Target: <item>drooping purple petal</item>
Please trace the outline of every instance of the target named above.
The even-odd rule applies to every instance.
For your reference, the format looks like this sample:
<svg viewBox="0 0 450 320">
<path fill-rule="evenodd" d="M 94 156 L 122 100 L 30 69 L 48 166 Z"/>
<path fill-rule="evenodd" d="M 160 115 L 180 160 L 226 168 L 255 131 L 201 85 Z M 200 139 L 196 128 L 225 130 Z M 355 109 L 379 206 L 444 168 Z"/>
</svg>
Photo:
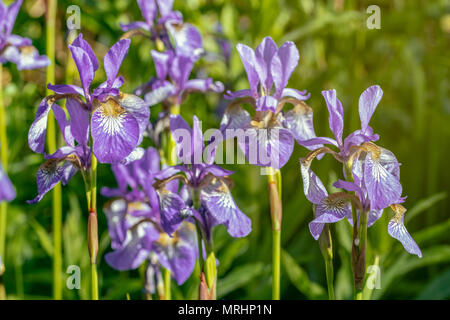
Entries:
<svg viewBox="0 0 450 320">
<path fill-rule="evenodd" d="M 161 223 L 163 228 L 169 235 L 173 233 L 178 227 L 183 220 L 187 217 L 191 215 L 189 208 L 183 200 L 178 194 L 162 189 L 164 190 L 157 190 L 159 198 L 161 217 Z"/>
<path fill-rule="evenodd" d="M 203 52 L 203 44 L 201 35 L 197 28 L 192 25 L 188 23 L 178 24 L 166 23 L 166 26 L 170 34 L 174 41 L 175 45 L 175 49 L 178 56 L 182 56 L 187 57 L 193 61 L 197 60 Z"/>
<path fill-rule="evenodd" d="M 27 201 L 29 204 L 33 204 L 39 202 L 47 192 L 51 190 L 63 177 L 63 167 L 58 164 L 58 159 L 50 159 L 43 163 L 40 167 L 37 173 L 37 178 L 36 178 L 38 189 L 38 195 L 33 200 Z"/>
<path fill-rule="evenodd" d="M 41 102 L 37 110 L 35 119 L 31 125 L 28 134 L 28 142 L 30 149 L 37 153 L 43 154 L 45 149 L 45 141 L 48 116 L 51 106 L 48 102 L 48 98 L 44 98 Z"/>
<path fill-rule="evenodd" d="M 388 227 L 388 232 L 390 236 L 400 241 L 407 252 L 417 255 L 420 259 L 423 256 L 420 249 L 409 233 L 404 225 L 404 217 L 403 213 L 397 213 L 390 221 Z"/>
<path fill-rule="evenodd" d="M 305 141 L 316 137 L 313 121 L 313 110 L 309 107 L 300 105 L 295 107 L 291 110 L 284 114 L 284 118 L 282 122 L 284 127 L 289 130 L 297 142 L 300 144 Z M 321 146 L 320 144 L 318 145 L 307 146 L 308 149 L 312 150 L 316 149 Z"/>
<path fill-rule="evenodd" d="M 238 142 L 241 149 L 251 164 L 259 166 L 269 166 L 278 169 L 284 166 L 289 159 L 292 153 L 294 145 L 294 139 L 291 133 L 286 129 L 278 126 L 265 129 L 260 129 L 256 127 L 250 127 L 245 130 L 245 136 L 238 137 Z"/>
<path fill-rule="evenodd" d="M 215 179 L 201 191 L 201 201 L 203 206 L 208 209 L 209 214 L 215 218 L 219 224 L 224 224 L 226 227 L 229 234 L 233 237 L 243 237 L 248 235 L 251 230 L 251 221 L 237 206 L 226 183 L 220 179 Z"/>
<path fill-rule="evenodd" d="M 53 85 L 49 83 L 47 86 L 47 88 L 53 91 L 57 94 L 78 94 L 84 96 L 84 92 L 83 89 L 75 85 L 68 85 L 64 84 L 60 85 Z"/>
<path fill-rule="evenodd" d="M 304 193 L 307 199 L 311 202 L 316 205 L 320 204 L 323 199 L 329 195 L 325 187 L 321 181 L 311 169 L 308 165 L 301 161 L 300 164 L 301 172 L 303 183 Z"/>
<path fill-rule="evenodd" d="M 123 270 L 130 270 L 138 268 L 148 257 L 151 247 L 152 242 L 159 238 L 159 234 L 150 222 L 142 222 L 135 227 L 130 229 L 127 233 L 126 238 L 121 247 L 114 251 L 105 255 L 105 259 L 108 264 L 115 269 L 122 271 Z"/>
<path fill-rule="evenodd" d="M 365 160 L 364 167 L 364 180 L 371 206 L 372 209 L 379 210 L 383 209 L 392 204 L 397 203 L 401 197 L 402 187 L 398 179 L 383 167 L 379 161 L 373 158 L 372 153 L 368 153 Z"/>
<path fill-rule="evenodd" d="M 114 249 L 118 249 L 126 239 L 127 231 L 127 226 L 125 217 L 127 213 L 127 202 L 123 199 L 114 199 L 104 205 L 103 210 L 105 214 L 107 219 L 109 235 L 111 238 L 111 247 Z"/>
<path fill-rule="evenodd" d="M 91 124 L 91 132 L 93 140 L 93 151 L 100 163 L 116 163 L 121 161 L 133 151 L 139 142 L 140 135 L 139 124 L 135 117 L 128 111 L 123 108 L 113 99 L 110 99 L 99 106 L 92 115 Z"/>
</svg>

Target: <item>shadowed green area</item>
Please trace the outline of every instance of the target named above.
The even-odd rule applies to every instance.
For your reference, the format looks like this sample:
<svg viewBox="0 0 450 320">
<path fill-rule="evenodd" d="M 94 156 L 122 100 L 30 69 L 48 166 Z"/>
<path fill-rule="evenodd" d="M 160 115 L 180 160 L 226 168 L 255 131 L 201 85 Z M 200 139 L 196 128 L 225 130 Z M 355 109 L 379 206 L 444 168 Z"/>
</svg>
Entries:
<svg viewBox="0 0 450 320">
<path fill-rule="evenodd" d="M 376 299 L 450 299 L 450 229 L 449 211 L 450 171 L 448 167 L 450 152 L 450 6 L 448 1 L 391 1 L 233 0 L 175 0 L 175 8 L 183 13 L 185 21 L 196 25 L 202 32 L 207 55 L 195 66 L 194 75 L 208 75 L 225 83 L 229 90 L 248 88 L 246 76 L 234 46 L 240 42 L 254 47 L 268 34 L 280 45 L 284 41 L 294 41 L 300 52 L 300 62 L 289 83 L 289 87 L 311 92 L 308 104 L 313 108 L 316 134 L 330 136 L 328 113 L 321 94 L 322 90 L 335 88 L 344 107 L 345 119 L 344 135 L 359 127 L 358 102 L 360 93 L 370 85 L 379 84 L 385 92 L 370 124 L 382 138 L 376 143 L 394 152 L 401 164 L 401 180 L 408 210 L 405 219 L 406 226 L 423 251 L 422 260 L 405 252 L 400 243 L 387 235 L 387 224 L 392 214 L 389 208 L 368 232 L 369 242 L 367 264 L 372 266 L 377 259 L 381 272 L 380 289 L 366 290 L 364 295 Z M 5 282 L 10 298 L 52 298 L 52 254 L 51 197 L 49 193 L 38 205 L 28 206 L 25 201 L 36 196 L 35 174 L 43 157 L 32 153 L 27 144 L 27 133 L 40 100 L 45 94 L 45 70 L 18 72 L 14 65 L 4 67 L 4 95 L 8 118 L 10 176 L 19 196 L 9 207 Z M 216 228 L 214 236 L 219 264 L 218 298 L 233 299 L 269 299 L 271 295 L 271 233 L 266 178 L 259 174 L 259 169 L 248 165 L 225 165 L 226 169 L 235 170 L 233 195 L 241 209 L 252 219 L 253 231 L 246 239 L 232 239 L 222 226 Z M 307 150 L 297 145 L 289 162 L 283 169 L 283 216 L 281 286 L 281 299 L 314 299 L 327 297 L 325 267 L 318 245 L 309 233 L 308 223 L 312 218 L 312 210 L 303 193 L 298 160 Z M 63 83 L 72 78 L 73 71 L 65 69 L 69 61 L 66 40 L 66 7 L 77 4 L 81 10 L 81 30 L 100 58 L 122 34 L 118 23 L 143 19 L 134 0 L 99 1 L 58 0 L 56 82 Z M 89 299 L 90 272 L 86 238 L 88 218 L 82 178 L 78 174 L 63 190 L 63 266 L 80 265 L 82 273 L 81 290 L 64 290 L 65 299 Z M 99 196 L 99 267 L 100 297 L 104 299 L 125 299 L 128 292 L 132 299 L 142 299 L 140 270 L 119 273 L 108 266 L 102 258 L 110 249 L 105 217 L 100 209 L 107 199 Z M 338 299 L 352 299 L 352 277 L 350 268 L 351 228 L 347 221 L 331 226 L 334 245 L 335 290 Z M 150 52 L 152 45 L 147 39 L 137 37 L 132 40 L 131 49 L 119 73 L 126 78 L 123 92 L 129 92 L 155 74 Z M 181 113 L 190 124 L 195 113 L 203 122 L 203 130 L 218 127 L 221 113 L 227 103 L 218 94 L 192 94 L 181 107 Z M 25 1 L 14 28 L 14 33 L 30 37 L 41 52 L 45 52 L 45 34 L 42 1 Z M 329 184 L 342 175 L 341 169 L 330 156 L 312 165 L 323 182 Z M 233 48 L 230 64 L 225 64 L 215 40 L 215 26 L 220 22 Z M 198 281 L 192 278 L 179 288 L 172 284 L 174 298 L 196 298 Z M 367 6 L 377 4 L 381 9 L 381 29 L 366 28 Z M 100 165 L 98 173 L 99 187 L 116 185 L 108 165 Z M 104 72 L 99 71 L 95 80 L 97 84 L 105 80 Z M 152 120 L 162 108 L 156 105 L 152 110 Z"/>
</svg>

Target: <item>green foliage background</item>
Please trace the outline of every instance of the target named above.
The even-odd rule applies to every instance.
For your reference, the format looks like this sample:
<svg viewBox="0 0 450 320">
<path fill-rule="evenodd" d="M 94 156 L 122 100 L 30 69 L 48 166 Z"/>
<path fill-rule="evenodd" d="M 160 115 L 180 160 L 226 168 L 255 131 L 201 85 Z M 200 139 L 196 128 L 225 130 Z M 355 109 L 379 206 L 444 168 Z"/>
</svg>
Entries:
<svg viewBox="0 0 450 320">
<path fill-rule="evenodd" d="M 379 144 L 395 153 L 400 162 L 407 211 L 405 224 L 423 251 L 423 259 L 407 254 L 399 243 L 387 235 L 387 224 L 391 214 L 389 209 L 369 231 L 369 248 L 368 265 L 378 264 L 381 269 L 381 289 L 365 292 L 366 296 L 376 299 L 450 299 L 450 226 L 449 211 L 450 171 L 448 167 L 450 152 L 450 4 L 445 0 L 432 1 L 406 0 L 383 1 L 241 0 L 175 0 L 175 8 L 183 13 L 185 21 L 194 24 L 201 30 L 208 55 L 195 66 L 194 74 L 207 73 L 233 90 L 247 88 L 246 75 L 233 45 L 241 42 L 254 47 L 268 34 L 279 44 L 287 40 L 295 41 L 301 55 L 300 62 L 289 83 L 290 87 L 308 90 L 312 95 L 308 103 L 314 110 L 314 121 L 317 135 L 330 135 L 327 110 L 320 91 L 335 87 L 345 109 L 345 134 L 359 127 L 357 104 L 360 93 L 370 85 L 379 84 L 385 93 L 370 124 L 381 137 Z M 38 205 L 30 206 L 24 201 L 35 196 L 35 173 L 43 158 L 28 150 L 27 133 L 40 100 L 45 94 L 45 70 L 18 72 L 14 66 L 6 65 L 4 78 L 10 145 L 10 174 L 19 195 L 8 211 L 6 289 L 12 299 L 51 299 L 52 276 L 51 199 L 50 193 Z M 227 299 L 267 299 L 271 297 L 271 239 L 266 179 L 257 168 L 245 165 L 226 165 L 235 172 L 233 193 L 239 206 L 253 221 L 253 232 L 245 239 L 233 239 L 226 234 L 225 228 L 218 227 L 214 235 L 219 262 L 219 297 Z M 282 170 L 283 178 L 282 291 L 282 299 L 326 299 L 324 265 L 318 246 L 309 233 L 308 224 L 312 217 L 311 207 L 303 195 L 298 159 L 307 152 L 297 145 L 290 161 Z M 142 19 L 135 0 L 96 1 L 58 0 L 57 57 L 57 83 L 71 82 L 74 75 L 66 44 L 66 8 L 77 4 L 81 10 L 81 30 L 100 58 L 121 35 L 119 23 Z M 79 265 L 82 269 L 81 290 L 64 290 L 65 299 L 89 299 L 89 260 L 86 241 L 87 214 L 82 178 L 78 175 L 63 189 L 64 211 L 64 266 Z M 108 266 L 101 257 L 110 250 L 105 218 L 100 209 L 106 199 L 99 196 L 100 247 L 100 296 L 105 299 L 124 299 L 128 292 L 132 299 L 142 299 L 140 270 L 119 273 Z M 350 226 L 345 220 L 332 226 L 334 246 L 337 298 L 346 300 L 352 298 L 352 281 L 349 262 L 351 241 Z M 155 74 L 149 50 L 153 47 L 145 38 L 133 38 L 130 52 L 119 73 L 127 79 L 122 91 L 129 92 Z M 13 32 L 30 37 L 41 52 L 45 52 L 45 1 L 25 0 Z M 203 129 L 217 128 L 220 120 L 218 108 L 226 103 L 217 94 L 197 95 L 190 97 L 182 106 L 181 113 L 189 123 L 195 113 L 203 122 Z M 233 51 L 229 67 L 224 63 L 214 39 L 217 22 L 222 23 L 226 37 L 232 42 Z M 326 157 L 315 165 L 315 170 L 324 182 L 330 183 L 342 174 L 333 159 Z M 381 30 L 366 29 L 366 7 L 375 3 L 381 7 Z M 196 298 L 198 281 L 193 277 L 179 289 L 173 284 L 175 298 Z M 108 165 L 99 168 L 99 186 L 114 186 L 115 182 Z M 99 71 L 96 80 L 99 84 L 106 77 Z M 160 109 L 156 107 L 151 110 L 153 119 Z"/>
</svg>

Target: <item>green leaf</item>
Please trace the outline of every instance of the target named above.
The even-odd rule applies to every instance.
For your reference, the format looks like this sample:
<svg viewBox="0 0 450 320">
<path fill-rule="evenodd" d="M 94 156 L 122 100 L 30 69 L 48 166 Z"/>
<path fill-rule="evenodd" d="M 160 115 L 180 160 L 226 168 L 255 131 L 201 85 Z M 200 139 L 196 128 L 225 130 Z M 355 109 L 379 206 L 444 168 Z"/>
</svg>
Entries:
<svg viewBox="0 0 450 320">
<path fill-rule="evenodd" d="M 419 258 L 410 254 L 405 252 L 399 256 L 394 264 L 390 266 L 386 272 L 381 271 L 381 288 L 374 291 L 374 299 L 380 299 L 383 295 L 395 281 L 399 281 L 404 276 L 408 273 L 416 269 L 421 268 L 426 266 L 449 263 L 450 261 L 450 246 L 446 245 L 442 245 L 422 250 L 423 258 Z"/>
<path fill-rule="evenodd" d="M 424 212 L 430 208 L 438 202 L 446 198 L 447 196 L 446 192 L 442 192 L 433 195 L 427 198 L 423 199 L 419 201 L 410 209 L 409 209 L 405 215 L 405 223 L 409 222 L 411 220 L 415 217 Z"/>
<path fill-rule="evenodd" d="M 311 281 L 310 280 L 306 271 L 297 264 L 293 258 L 286 250 L 282 250 L 281 258 L 283 267 L 291 282 L 299 291 L 310 299 L 322 299 L 326 298 L 326 293 L 325 289 L 318 284 Z"/>
<path fill-rule="evenodd" d="M 33 230 L 35 231 L 39 241 L 42 247 L 48 255 L 50 257 L 54 256 L 53 255 L 53 246 L 51 238 L 49 234 L 45 229 L 37 220 L 32 217 L 30 217 L 28 221 Z"/>
<path fill-rule="evenodd" d="M 218 297 L 220 298 L 237 289 L 243 287 L 255 278 L 261 275 L 264 269 L 264 265 L 261 261 L 256 263 L 250 263 L 236 268 L 232 271 L 225 277 L 222 279 L 218 280 L 218 287 L 217 285 L 218 293 Z"/>
<path fill-rule="evenodd" d="M 422 300 L 448 300 L 450 297 L 450 270 L 448 270 L 435 277 L 425 288 L 417 297 L 417 299 Z"/>
</svg>

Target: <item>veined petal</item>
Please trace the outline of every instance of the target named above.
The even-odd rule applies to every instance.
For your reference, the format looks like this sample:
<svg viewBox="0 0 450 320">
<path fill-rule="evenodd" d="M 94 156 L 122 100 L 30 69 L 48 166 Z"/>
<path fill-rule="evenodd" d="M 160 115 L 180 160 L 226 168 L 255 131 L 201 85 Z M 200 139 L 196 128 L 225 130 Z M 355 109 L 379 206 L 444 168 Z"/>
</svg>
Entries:
<svg viewBox="0 0 450 320">
<path fill-rule="evenodd" d="M 161 223 L 164 230 L 170 235 L 175 231 L 183 220 L 187 217 L 191 215 L 190 209 L 179 195 L 175 193 L 169 191 L 165 189 L 157 190 L 159 199 L 161 218 Z"/>
<path fill-rule="evenodd" d="M 57 159 L 50 159 L 43 163 L 40 167 L 37 173 L 37 179 L 38 193 L 37 197 L 32 200 L 26 202 L 30 203 L 28 204 L 33 204 L 39 202 L 47 192 L 51 190 L 63 177 L 63 168 L 58 164 L 59 160 Z"/>
<path fill-rule="evenodd" d="M 17 64 L 18 70 L 22 70 L 42 68 L 47 66 L 51 63 L 47 56 L 43 55 L 39 55 L 38 51 L 35 47 L 31 46 L 27 46 L 25 47 L 21 47 L 18 51 L 19 55 L 17 57 L 13 62 Z"/>
<path fill-rule="evenodd" d="M 374 85 L 366 89 L 361 95 L 359 99 L 359 112 L 361 123 L 361 130 L 364 134 L 367 128 L 371 118 L 376 108 L 382 97 L 383 93 L 382 89 L 378 85 Z"/>
<path fill-rule="evenodd" d="M 149 31 L 150 29 L 146 22 L 140 21 L 135 21 L 137 22 L 133 22 L 126 24 L 120 23 L 121 30 L 125 32 L 137 29 L 143 29 Z"/>
<path fill-rule="evenodd" d="M 135 117 L 128 111 L 121 107 L 118 102 L 113 99 L 109 99 L 104 103 L 100 103 L 92 115 L 91 126 L 91 132 L 93 140 L 93 151 L 100 163 L 115 163 L 119 162 L 129 155 L 138 144 L 140 136 L 139 124 Z"/>
<path fill-rule="evenodd" d="M 50 106 L 47 96 L 41 102 L 37 110 L 35 119 L 31 125 L 29 130 L 28 137 L 28 141 L 30 149 L 37 153 L 43 154 L 45 149 L 45 141 L 47 124 L 48 116 L 50 110 L 51 104 Z"/>
<path fill-rule="evenodd" d="M 364 180 L 371 206 L 372 209 L 379 210 L 383 209 L 392 204 L 397 203 L 401 197 L 402 187 L 398 179 L 383 167 L 383 166 L 378 160 L 374 159 L 371 152 L 368 152 L 364 164 Z"/>
<path fill-rule="evenodd" d="M 163 17 L 171 13 L 172 11 L 173 4 L 174 0 L 156 0 L 156 4 L 157 3 L 160 15 L 161 16 Z"/>
<path fill-rule="evenodd" d="M 226 183 L 220 179 L 214 178 L 209 185 L 206 186 L 201 192 L 201 203 L 208 209 L 208 213 L 214 217 L 219 223 L 225 225 L 229 234 L 233 237 L 243 237 L 248 235 L 251 230 L 251 221 L 237 206 Z"/>
<path fill-rule="evenodd" d="M 170 61 L 173 57 L 173 53 L 172 51 L 160 52 L 155 50 L 151 50 L 151 53 L 154 63 L 158 79 L 162 80 L 166 80 L 166 79 L 168 73 L 169 63 Z"/>
<path fill-rule="evenodd" d="M 128 231 L 126 238 L 121 247 L 114 251 L 105 255 L 106 262 L 112 267 L 118 270 L 130 270 L 138 268 L 148 257 L 151 250 L 151 243 L 159 238 L 159 233 L 150 222 L 142 222 Z"/>
<path fill-rule="evenodd" d="M 325 187 L 321 181 L 314 172 L 310 169 L 310 165 L 300 160 L 300 166 L 303 183 L 305 197 L 311 202 L 317 205 L 321 203 L 322 199 L 323 199 L 329 195 Z"/>
<path fill-rule="evenodd" d="M 194 134 L 193 132 L 185 120 L 179 115 L 172 115 L 170 119 L 170 129 L 176 143 L 177 153 L 178 156 L 184 164 L 188 164 L 192 163 L 192 159 L 194 154 Z"/>
<path fill-rule="evenodd" d="M 165 268 L 171 271 L 171 274 L 175 279 L 179 285 L 183 284 L 189 277 L 192 273 L 195 266 L 196 259 L 198 254 L 196 233 L 193 225 L 185 221 L 176 232 L 173 238 L 170 238 L 167 234 L 162 234 L 159 240 L 154 243 L 155 250 L 158 256 L 158 260 L 162 265 Z"/>
<path fill-rule="evenodd" d="M 313 121 L 313 110 L 309 106 L 302 104 L 298 104 L 291 110 L 285 113 L 284 116 L 283 126 L 289 130 L 299 144 L 302 144 L 303 141 L 309 140 L 316 137 Z M 320 144 L 318 145 L 307 146 L 308 149 L 312 150 L 316 149 L 321 146 Z"/>
<path fill-rule="evenodd" d="M 276 110 L 278 104 L 278 100 L 273 97 L 268 95 L 264 95 L 256 100 L 256 111 L 271 111 L 275 114 Z"/>
<path fill-rule="evenodd" d="M 321 91 L 326 103 L 329 113 L 329 126 L 335 137 L 337 142 L 342 146 L 342 138 L 344 123 L 343 112 L 343 108 L 341 103 L 337 97 L 336 90 L 332 89 L 333 90 Z"/>
<path fill-rule="evenodd" d="M 67 84 L 59 85 L 52 85 L 50 82 L 47 86 L 47 88 L 53 91 L 57 94 L 78 94 L 84 96 L 84 92 L 83 89 L 75 85 L 65 85 Z"/>
<path fill-rule="evenodd" d="M 173 24 L 169 22 L 165 24 L 167 28 L 174 41 L 176 50 L 177 56 L 183 56 L 188 57 L 193 61 L 197 60 L 203 52 L 203 44 L 201 35 L 197 28 L 192 25 L 188 23 L 178 24 Z"/>
<path fill-rule="evenodd" d="M 129 94 L 123 94 L 121 93 L 118 97 L 119 104 L 137 120 L 139 127 L 139 139 L 137 144 L 141 143 L 145 132 L 148 125 L 149 124 L 150 110 L 147 103 L 143 100 L 135 95 Z"/>
<path fill-rule="evenodd" d="M 241 149 L 244 153 L 251 164 L 259 166 L 269 166 L 278 169 L 284 166 L 289 159 L 292 153 L 294 145 L 294 139 L 291 133 L 286 129 L 278 126 L 260 129 L 256 127 L 250 127 L 244 131 L 246 135 L 238 137 L 238 142 Z"/>
<path fill-rule="evenodd" d="M 252 93 L 251 90 L 247 89 L 243 89 L 245 90 L 240 90 L 233 92 L 229 90 L 225 93 L 224 98 L 228 100 L 232 100 L 245 97 L 252 97 Z"/>
<path fill-rule="evenodd" d="M 121 247 L 122 243 L 126 240 L 127 230 L 127 225 L 125 217 L 127 213 L 127 202 L 123 199 L 115 199 L 117 200 L 112 200 L 106 203 L 103 209 L 107 219 L 109 235 L 110 235 L 112 241 L 110 246 L 114 249 L 117 249 Z"/>
<path fill-rule="evenodd" d="M 11 32 L 13 28 L 19 10 L 22 3 L 22 0 L 17 0 L 8 6 L 6 14 L 5 13 L 4 19 L 5 19 L 3 23 L 4 30 L 2 30 L 2 34 L 4 31 L 5 35 L 9 35 Z"/>
<path fill-rule="evenodd" d="M 300 91 L 296 89 L 288 88 L 284 88 L 282 92 L 282 97 L 292 97 L 301 101 L 307 100 L 309 99 L 311 94 L 309 92 L 308 94 L 306 90 L 302 91 Z"/>
<path fill-rule="evenodd" d="M 168 98 L 173 96 L 177 93 L 177 89 L 176 88 L 173 84 L 168 81 L 164 80 L 165 81 L 160 81 L 158 80 L 153 83 L 151 87 L 151 91 L 147 92 L 144 96 L 144 99 L 146 103 L 150 106 L 152 106 L 162 102 Z"/>
<path fill-rule="evenodd" d="M 122 39 L 114 44 L 109 50 L 106 54 L 104 58 L 104 66 L 105 72 L 107 76 L 107 85 L 111 88 L 117 76 L 118 71 L 124 59 L 128 52 L 129 47 L 131 40 L 129 39 Z"/>
<path fill-rule="evenodd" d="M 395 213 L 394 217 L 390 221 L 388 227 L 388 232 L 390 236 L 400 241 L 407 252 L 417 255 L 420 259 L 423 256 L 420 249 L 409 233 L 404 225 L 404 214 L 406 210 L 403 206 L 399 205 L 394 205 L 393 209 Z"/>
<path fill-rule="evenodd" d="M 225 139 L 232 138 L 236 136 L 235 134 L 237 129 L 244 129 L 248 128 L 251 121 L 251 117 L 249 113 L 244 109 L 240 105 L 233 104 L 227 107 L 222 118 L 219 131 L 221 131 Z"/>
</svg>

